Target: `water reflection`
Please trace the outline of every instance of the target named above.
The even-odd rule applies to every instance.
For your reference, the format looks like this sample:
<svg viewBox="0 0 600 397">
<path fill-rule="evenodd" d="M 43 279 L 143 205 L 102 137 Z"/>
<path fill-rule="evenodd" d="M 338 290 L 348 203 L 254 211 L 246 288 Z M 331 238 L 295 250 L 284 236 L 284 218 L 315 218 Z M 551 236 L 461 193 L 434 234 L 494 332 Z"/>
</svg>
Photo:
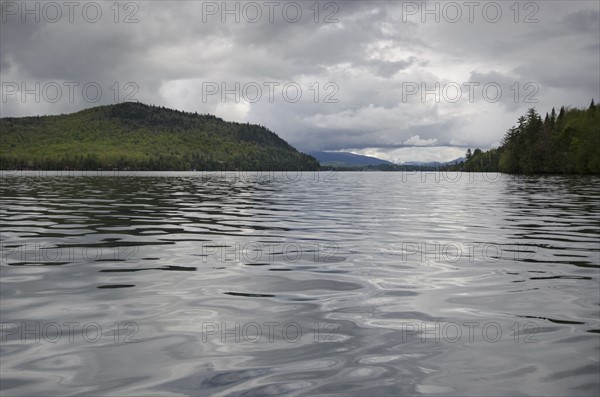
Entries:
<svg viewBox="0 0 600 397">
<path fill-rule="evenodd" d="M 347 173 L 330 176 L 310 174 L 297 178 L 244 174 L 244 178 L 202 173 L 139 173 L 135 175 L 34 177 L 3 174 L 1 180 L 2 262 L 0 266 L 2 395 L 74 394 L 163 395 L 404 395 L 427 394 L 474 395 L 598 395 L 599 358 L 600 178 L 593 178 L 482 176 L 422 179 L 420 175 L 393 173 Z"/>
</svg>

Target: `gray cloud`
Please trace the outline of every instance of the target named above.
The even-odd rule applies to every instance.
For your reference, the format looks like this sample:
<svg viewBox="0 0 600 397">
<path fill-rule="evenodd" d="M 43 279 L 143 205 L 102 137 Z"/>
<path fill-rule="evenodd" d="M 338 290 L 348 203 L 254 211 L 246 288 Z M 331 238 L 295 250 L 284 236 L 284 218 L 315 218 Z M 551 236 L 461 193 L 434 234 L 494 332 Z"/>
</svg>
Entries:
<svg viewBox="0 0 600 397">
<path fill-rule="evenodd" d="M 437 160 L 467 147 L 489 147 L 499 142 L 505 130 L 529 107 L 536 106 L 541 112 L 562 105 L 586 106 L 592 97 L 600 99 L 599 67 L 600 20 L 598 3 L 567 1 L 537 2 L 537 11 L 526 1 L 519 2 L 518 23 L 508 1 L 500 3 L 503 17 L 493 24 L 481 15 L 486 1 L 474 12 L 474 21 L 469 21 L 467 8 L 456 23 L 445 21 L 447 2 L 427 2 L 429 9 L 438 6 L 441 13 L 439 24 L 430 15 L 406 13 L 409 2 L 320 1 L 317 24 L 311 2 L 300 2 L 303 14 L 294 24 L 282 17 L 283 0 L 271 23 L 263 5 L 261 21 L 248 24 L 240 14 L 240 23 L 204 13 L 211 5 L 221 6 L 222 2 L 178 1 L 135 1 L 137 23 L 122 23 L 132 9 L 120 9 L 118 24 L 108 2 L 101 2 L 103 17 L 96 23 L 87 22 L 76 11 L 72 24 L 65 17 L 54 23 L 33 21 L 30 16 L 24 24 L 19 16 L 3 13 L 0 28 L 0 71 L 2 84 L 25 83 L 27 88 L 54 82 L 98 83 L 104 91 L 96 103 L 85 99 L 79 91 L 70 102 L 65 95 L 56 102 L 12 95 L 3 99 L 1 116 L 17 116 L 64 113 L 121 100 L 131 91 L 124 90 L 124 84 L 132 81 L 137 89 L 134 100 L 192 111 L 214 113 L 228 120 L 256 122 L 265 125 L 300 149 L 350 149 L 393 157 L 403 154 L 428 155 Z M 226 84 L 226 88 L 256 84 L 264 88 L 259 101 L 235 101 L 235 96 L 205 95 L 206 83 Z M 473 99 L 469 97 L 466 82 L 496 83 L 502 87 L 502 96 L 496 101 L 487 100 L 478 89 Z M 296 102 L 283 100 L 282 85 L 293 82 L 302 88 L 302 97 Z M 271 102 L 264 83 L 280 83 Z M 532 103 L 524 100 L 533 90 L 524 86 L 533 82 L 537 88 Z M 463 94 L 455 101 L 452 87 L 460 86 Z M 323 19 L 331 13 L 338 22 L 324 24 Z M 407 89 L 416 85 L 420 91 L 407 97 Z M 244 7 L 244 3 L 228 2 L 228 7 Z M 118 98 L 114 96 L 115 81 L 119 83 Z M 514 93 L 515 82 L 520 90 L 517 100 Z M 424 98 L 422 87 L 429 92 Z"/>
</svg>

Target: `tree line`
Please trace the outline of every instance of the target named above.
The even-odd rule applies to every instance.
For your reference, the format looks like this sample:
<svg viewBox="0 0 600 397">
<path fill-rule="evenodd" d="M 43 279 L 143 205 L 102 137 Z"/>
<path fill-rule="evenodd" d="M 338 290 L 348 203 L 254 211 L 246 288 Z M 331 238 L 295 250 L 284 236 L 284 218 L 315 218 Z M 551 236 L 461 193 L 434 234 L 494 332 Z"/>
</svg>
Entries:
<svg viewBox="0 0 600 397">
<path fill-rule="evenodd" d="M 593 100 L 588 108 L 573 108 L 561 107 L 558 114 L 554 108 L 542 118 L 534 108 L 529 109 L 526 114 L 518 118 L 517 124 L 509 129 L 504 136 L 500 147 L 486 151 L 469 149 L 466 154 L 466 162 L 449 167 L 450 170 L 473 172 L 499 172 L 517 174 L 600 174 L 600 105 L 596 105 Z"/>
</svg>

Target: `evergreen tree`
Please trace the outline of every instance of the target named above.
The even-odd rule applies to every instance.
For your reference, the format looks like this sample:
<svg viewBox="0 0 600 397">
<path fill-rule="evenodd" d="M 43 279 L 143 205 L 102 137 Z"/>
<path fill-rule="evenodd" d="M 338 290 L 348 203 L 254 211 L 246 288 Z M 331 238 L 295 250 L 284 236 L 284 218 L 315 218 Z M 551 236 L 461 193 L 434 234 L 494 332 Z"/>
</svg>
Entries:
<svg viewBox="0 0 600 397">
<path fill-rule="evenodd" d="M 501 147 L 484 152 L 476 149 L 461 169 L 467 171 L 479 172 L 498 171 L 510 173 L 526 173 L 530 174 L 547 173 L 563 173 L 600 174 L 600 151 L 596 148 L 600 147 L 600 112 L 595 111 L 599 108 L 595 105 L 587 109 L 570 109 L 561 107 L 556 123 L 552 123 L 556 115 L 554 108 L 549 117 L 543 121 L 535 109 L 529 109 L 526 115 L 519 117 L 517 125 L 509 129 L 503 138 Z"/>
</svg>

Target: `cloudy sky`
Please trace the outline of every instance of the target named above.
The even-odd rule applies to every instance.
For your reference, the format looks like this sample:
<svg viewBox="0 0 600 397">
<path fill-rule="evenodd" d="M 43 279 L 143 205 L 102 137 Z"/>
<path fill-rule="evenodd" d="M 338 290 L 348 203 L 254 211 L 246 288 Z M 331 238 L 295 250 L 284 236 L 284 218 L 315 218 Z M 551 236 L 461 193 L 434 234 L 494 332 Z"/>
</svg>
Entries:
<svg viewBox="0 0 600 397">
<path fill-rule="evenodd" d="M 486 149 L 498 145 L 505 131 L 531 106 L 543 114 L 554 106 L 587 106 L 592 98 L 600 100 L 600 22 L 598 1 L 403 2 L 399 1 L 259 1 L 255 2 L 149 1 L 103 1 L 89 2 L 1 1 L 0 68 L 2 87 L 1 117 L 68 113 L 92 106 L 132 100 L 194 112 L 215 114 L 226 120 L 263 124 L 301 150 L 344 150 L 380 157 L 394 162 L 448 160 L 462 156 L 468 147 Z"/>
</svg>

